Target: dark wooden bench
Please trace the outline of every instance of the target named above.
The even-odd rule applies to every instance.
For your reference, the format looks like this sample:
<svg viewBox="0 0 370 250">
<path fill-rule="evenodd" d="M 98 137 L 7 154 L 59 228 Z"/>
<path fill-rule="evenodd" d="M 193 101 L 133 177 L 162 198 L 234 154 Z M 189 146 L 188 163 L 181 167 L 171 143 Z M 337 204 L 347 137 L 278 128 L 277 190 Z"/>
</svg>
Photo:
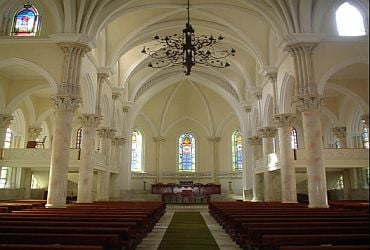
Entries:
<svg viewBox="0 0 370 250">
<path fill-rule="evenodd" d="M 309 235 L 266 235 L 262 236 L 261 244 L 259 247 L 260 250 L 276 250 L 283 246 L 294 246 L 317 245 L 329 244 L 334 245 L 369 245 L 369 234 L 311 234 Z"/>
<path fill-rule="evenodd" d="M 367 221 L 344 221 L 346 222 L 336 221 L 326 222 L 320 221 L 316 222 L 312 221 L 308 221 L 303 223 L 301 222 L 275 222 L 253 223 L 243 223 L 241 228 L 239 231 L 232 235 L 232 239 L 236 241 L 239 245 L 240 244 L 248 239 L 248 234 L 252 228 L 287 228 L 302 227 L 302 225 L 305 227 L 315 228 L 324 227 L 367 227 L 370 225 Z"/>
<path fill-rule="evenodd" d="M 121 246 L 125 247 L 125 249 L 130 249 L 134 247 L 135 243 L 130 237 L 129 230 L 128 228 L 118 228 L 96 227 L 49 227 L 19 226 L 0 226 L 0 233 L 33 233 L 48 234 L 46 233 L 53 234 L 87 234 L 85 235 L 92 234 L 111 234 L 119 236 L 119 241 Z"/>
<path fill-rule="evenodd" d="M 64 250 L 103 250 L 102 246 L 91 246 L 85 245 L 87 246 L 73 245 L 59 245 L 61 244 L 45 245 L 25 244 L 0 244 L 0 249 L 3 250 L 59 250 L 57 249 Z"/>
<path fill-rule="evenodd" d="M 9 232 L 5 233 L 0 233 L 0 242 L 3 244 L 34 244 L 47 245 L 54 244 L 73 245 L 77 245 L 102 246 L 104 250 L 119 250 L 121 249 L 118 235 L 110 234 L 76 234 L 72 233 L 66 234 L 39 233 L 28 232 L 26 233 L 17 233 L 19 232 L 12 233 Z"/>
<path fill-rule="evenodd" d="M 248 233 L 248 239 L 241 243 L 249 246 L 247 247 L 256 247 L 262 244 L 262 235 L 294 235 L 327 234 L 364 234 L 369 232 L 369 228 L 365 226 L 366 227 L 306 227 L 305 228 L 303 224 L 301 227 L 279 228 L 249 228 Z"/>
<path fill-rule="evenodd" d="M 337 246 L 331 245 L 322 245 L 318 246 L 282 246 L 278 249 L 283 250 L 367 250 L 369 249 L 369 245 L 349 245 L 345 246 L 341 245 L 342 246 L 335 245 Z"/>
</svg>

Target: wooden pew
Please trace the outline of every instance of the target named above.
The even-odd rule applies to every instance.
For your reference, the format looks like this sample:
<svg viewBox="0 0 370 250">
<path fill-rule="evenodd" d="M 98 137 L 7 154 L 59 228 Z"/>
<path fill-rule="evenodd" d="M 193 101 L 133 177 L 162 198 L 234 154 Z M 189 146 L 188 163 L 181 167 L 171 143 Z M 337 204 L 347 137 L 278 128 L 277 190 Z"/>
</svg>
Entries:
<svg viewBox="0 0 370 250">
<path fill-rule="evenodd" d="M 55 234 L 114 234 L 118 236 L 120 244 L 127 249 L 131 249 L 136 244 L 130 237 L 128 228 L 118 228 L 96 227 L 45 227 L 39 226 L 41 227 L 27 226 L 4 226 L 0 225 L 0 233 L 39 233 L 44 234 L 48 233 Z"/>
<path fill-rule="evenodd" d="M 356 221 L 358 222 L 350 221 L 344 221 L 346 222 L 338 221 L 326 222 L 320 221 L 316 222 L 312 221 L 308 221 L 303 223 L 301 222 L 289 222 L 283 221 L 285 222 L 276 222 L 254 223 L 242 223 L 242 227 L 236 235 L 233 235 L 233 239 L 240 245 L 247 241 L 249 236 L 248 234 L 252 228 L 287 228 L 302 227 L 303 224 L 305 228 L 306 227 L 314 228 L 327 227 L 347 227 L 345 228 L 352 227 L 368 227 L 368 222 L 364 221 Z"/>
<path fill-rule="evenodd" d="M 278 249 L 283 250 L 367 250 L 369 249 L 369 245 L 353 245 L 341 246 L 325 245 L 322 245 L 318 246 L 282 246 Z"/>
<path fill-rule="evenodd" d="M 26 250 L 24 249 L 31 250 L 81 250 L 103 250 L 102 246 L 91 246 L 85 245 L 87 246 L 73 245 L 62 245 L 58 244 L 50 245 L 45 245 L 25 244 L 0 244 L 0 249 L 3 250 Z"/>
<path fill-rule="evenodd" d="M 369 245 L 369 234 L 311 234 L 309 235 L 266 235 L 262 236 L 261 243 L 259 247 L 260 250 L 275 250 L 280 249 L 281 246 L 294 246 L 317 245 L 327 244 L 336 245 Z"/>
<path fill-rule="evenodd" d="M 104 250 L 119 250 L 121 249 L 118 235 L 108 234 L 71 234 L 73 233 L 65 234 L 39 233 L 28 232 L 26 233 L 0 233 L 0 242 L 3 244 L 33 244 L 48 245 L 53 244 L 74 245 L 82 245 L 102 246 Z"/>
<path fill-rule="evenodd" d="M 339 235 L 346 234 L 369 234 L 369 228 L 365 226 L 366 227 L 307 227 L 301 226 L 303 227 L 277 228 L 251 228 L 248 232 L 248 238 L 244 244 L 251 248 L 257 247 L 262 245 L 262 236 L 265 235 L 305 235 L 318 234 L 316 235 L 323 234 L 335 234 Z"/>
</svg>

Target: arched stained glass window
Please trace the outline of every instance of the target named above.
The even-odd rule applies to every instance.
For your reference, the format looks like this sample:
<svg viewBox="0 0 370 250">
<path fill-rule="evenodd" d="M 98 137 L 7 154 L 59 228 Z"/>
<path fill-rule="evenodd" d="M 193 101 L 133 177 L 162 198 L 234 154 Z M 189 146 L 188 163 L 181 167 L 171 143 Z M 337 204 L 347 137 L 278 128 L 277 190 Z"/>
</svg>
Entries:
<svg viewBox="0 0 370 250">
<path fill-rule="evenodd" d="M 243 168 L 243 159 L 242 148 L 243 150 L 242 142 L 242 138 L 241 133 L 239 128 L 232 133 L 232 165 L 234 170 L 242 170 Z"/>
<path fill-rule="evenodd" d="M 294 149 L 298 149 L 298 143 L 297 134 L 297 130 L 293 127 L 291 130 L 291 148 Z"/>
<path fill-rule="evenodd" d="M 132 150 L 131 155 L 131 170 L 134 171 L 142 171 L 142 136 L 139 130 L 134 130 L 132 134 L 131 141 L 131 146 Z"/>
<path fill-rule="evenodd" d="M 26 4 L 18 10 L 14 16 L 12 33 L 16 36 L 35 36 L 38 31 L 39 25 L 39 15 L 37 9 L 30 4 Z"/>
<path fill-rule="evenodd" d="M 195 150 L 196 142 L 194 136 L 188 133 L 184 133 L 179 137 L 178 146 L 179 162 L 178 169 L 179 171 L 183 171 L 194 172 L 195 170 Z"/>
<path fill-rule="evenodd" d="M 339 7 L 336 12 L 336 19 L 338 34 L 341 36 L 361 36 L 366 35 L 364 24 L 363 17 L 359 10 L 348 2 L 346 2 L 339 6 Z"/>
<path fill-rule="evenodd" d="M 81 149 L 82 142 L 83 136 L 83 131 L 82 127 L 77 130 L 76 143 L 76 147 L 77 149 Z"/>
<path fill-rule="evenodd" d="M 11 144 L 12 136 L 12 132 L 10 128 L 7 128 L 6 131 L 5 139 L 4 144 L 4 148 L 10 148 Z"/>
</svg>

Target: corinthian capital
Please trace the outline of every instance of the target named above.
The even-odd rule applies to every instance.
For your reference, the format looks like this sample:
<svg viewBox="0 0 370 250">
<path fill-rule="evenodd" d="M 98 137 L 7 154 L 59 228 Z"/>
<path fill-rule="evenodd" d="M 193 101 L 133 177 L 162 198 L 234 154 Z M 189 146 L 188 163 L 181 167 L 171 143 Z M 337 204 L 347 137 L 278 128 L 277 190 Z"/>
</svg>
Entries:
<svg viewBox="0 0 370 250">
<path fill-rule="evenodd" d="M 51 97 L 54 103 L 55 110 L 58 111 L 74 112 L 78 108 L 81 101 L 81 99 L 79 96 L 59 95 L 55 95 Z"/>
<path fill-rule="evenodd" d="M 261 136 L 263 138 L 273 138 L 276 134 L 276 128 L 272 127 L 262 127 L 264 128 L 259 128 L 257 132 L 259 136 Z"/>
<path fill-rule="evenodd" d="M 36 140 L 36 139 L 40 134 L 42 132 L 42 128 L 40 127 L 31 127 L 29 128 L 28 129 L 28 139 L 34 141 L 32 140 Z"/>
<path fill-rule="evenodd" d="M 275 127 L 292 127 L 296 119 L 296 116 L 293 114 L 277 114 L 273 116 L 273 120 Z"/>
<path fill-rule="evenodd" d="M 369 114 L 364 114 L 366 115 L 362 115 L 361 118 L 361 119 L 367 128 L 369 128 Z"/>
<path fill-rule="evenodd" d="M 324 102 L 324 98 L 320 96 L 314 95 L 300 95 L 294 97 L 294 101 L 296 104 L 297 109 L 302 112 L 318 110 L 320 107 Z"/>
<path fill-rule="evenodd" d="M 82 114 L 79 118 L 80 122 L 83 127 L 90 127 L 94 128 L 98 127 L 102 119 L 103 118 L 99 115 L 95 114 Z"/>
<path fill-rule="evenodd" d="M 248 144 L 251 145 L 261 145 L 262 143 L 262 138 L 258 136 L 251 136 L 253 137 L 248 137 L 247 140 Z"/>
<path fill-rule="evenodd" d="M 0 114 L 0 128 L 8 128 L 12 120 L 14 119 L 12 115 L 4 114 Z"/>
<path fill-rule="evenodd" d="M 345 138 L 346 136 L 346 127 L 334 127 L 336 128 L 332 128 L 332 131 L 334 135 L 338 138 Z"/>
</svg>

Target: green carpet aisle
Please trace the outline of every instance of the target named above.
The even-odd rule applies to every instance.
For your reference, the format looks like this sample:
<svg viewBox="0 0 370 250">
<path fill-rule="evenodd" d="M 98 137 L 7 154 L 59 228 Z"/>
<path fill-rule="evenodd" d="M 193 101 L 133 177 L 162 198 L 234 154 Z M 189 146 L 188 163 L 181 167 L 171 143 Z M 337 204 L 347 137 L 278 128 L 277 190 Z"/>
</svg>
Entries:
<svg viewBox="0 0 370 250">
<path fill-rule="evenodd" d="M 203 218 L 199 212 L 175 212 L 175 213 L 169 226 L 167 229 L 158 249 L 163 250 L 180 250 L 184 249 L 205 250 L 215 250 L 219 248 L 214 238 L 208 228 Z"/>
</svg>

